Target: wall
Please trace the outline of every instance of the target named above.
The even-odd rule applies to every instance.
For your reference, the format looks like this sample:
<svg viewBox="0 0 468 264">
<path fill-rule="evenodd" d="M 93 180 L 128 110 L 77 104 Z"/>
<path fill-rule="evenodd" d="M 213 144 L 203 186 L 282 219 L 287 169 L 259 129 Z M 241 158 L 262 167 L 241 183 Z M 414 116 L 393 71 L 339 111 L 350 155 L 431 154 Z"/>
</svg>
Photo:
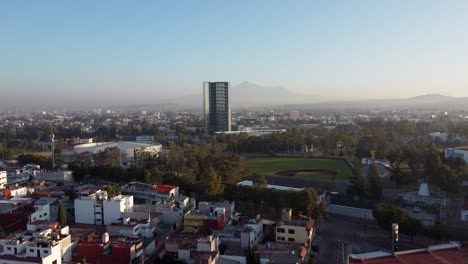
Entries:
<svg viewBox="0 0 468 264">
<path fill-rule="evenodd" d="M 85 224 L 95 224 L 95 216 L 94 205 L 96 204 L 95 200 L 91 199 L 78 199 L 80 198 L 76 199 L 74 204 L 75 210 L 75 221 L 76 223 Z"/>
<path fill-rule="evenodd" d="M 312 232 L 307 231 L 305 226 L 300 226 L 286 225 L 284 224 L 282 225 L 277 226 L 276 231 L 276 241 L 278 242 L 295 243 L 301 243 L 299 244 L 307 243 L 310 238 L 311 240 L 312 234 Z M 280 232 L 281 229 L 284 229 L 284 232 Z"/>
</svg>

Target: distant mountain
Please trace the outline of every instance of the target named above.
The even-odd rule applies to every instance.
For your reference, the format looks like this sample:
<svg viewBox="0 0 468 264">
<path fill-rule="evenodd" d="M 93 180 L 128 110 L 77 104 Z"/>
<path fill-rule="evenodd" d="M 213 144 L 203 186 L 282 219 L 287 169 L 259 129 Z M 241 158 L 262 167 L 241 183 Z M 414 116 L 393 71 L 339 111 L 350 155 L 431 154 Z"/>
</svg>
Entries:
<svg viewBox="0 0 468 264">
<path fill-rule="evenodd" d="M 230 87 L 231 99 L 231 105 L 232 109 L 251 107 L 258 107 L 282 105 L 293 104 L 303 104 L 316 102 L 320 99 L 318 96 L 298 94 L 294 93 L 283 87 L 276 86 L 272 87 L 264 86 L 248 82 L 244 82 Z M 201 90 L 200 93 L 173 98 L 165 101 L 167 103 L 175 104 L 186 107 L 199 107 L 201 110 L 203 97 Z"/>
<path fill-rule="evenodd" d="M 410 109 L 433 110 L 447 111 L 460 110 L 468 110 L 468 97 L 453 97 L 436 94 L 428 94 L 405 99 L 384 99 L 366 100 L 344 101 L 331 101 L 309 104 L 304 104 L 295 106 L 300 109 L 308 109 L 312 110 L 317 109 Z"/>
<path fill-rule="evenodd" d="M 348 110 L 389 109 L 410 109 L 443 111 L 468 110 L 468 97 L 453 97 L 436 94 L 428 94 L 409 98 L 395 99 L 337 100 L 319 96 L 297 94 L 283 87 L 268 87 L 248 82 L 244 82 L 231 87 L 231 107 L 233 111 L 246 108 L 250 109 L 270 107 L 292 108 L 300 110 L 324 111 L 337 110 Z M 151 105 L 136 105 L 123 107 L 128 110 L 146 109 L 156 111 L 202 111 L 202 106 L 203 96 L 200 88 L 200 93 L 183 96 L 170 99 Z"/>
</svg>

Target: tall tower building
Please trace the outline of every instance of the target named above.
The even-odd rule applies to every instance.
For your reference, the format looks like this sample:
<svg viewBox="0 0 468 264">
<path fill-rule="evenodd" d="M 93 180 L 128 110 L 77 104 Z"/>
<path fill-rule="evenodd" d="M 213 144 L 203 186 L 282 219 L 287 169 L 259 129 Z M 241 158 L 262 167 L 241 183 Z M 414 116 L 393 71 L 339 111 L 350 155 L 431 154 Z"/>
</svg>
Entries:
<svg viewBox="0 0 468 264">
<path fill-rule="evenodd" d="M 214 132 L 231 131 L 231 114 L 229 92 L 229 82 L 203 82 L 203 102 L 205 121 L 205 125 L 206 133 L 213 134 Z"/>
</svg>

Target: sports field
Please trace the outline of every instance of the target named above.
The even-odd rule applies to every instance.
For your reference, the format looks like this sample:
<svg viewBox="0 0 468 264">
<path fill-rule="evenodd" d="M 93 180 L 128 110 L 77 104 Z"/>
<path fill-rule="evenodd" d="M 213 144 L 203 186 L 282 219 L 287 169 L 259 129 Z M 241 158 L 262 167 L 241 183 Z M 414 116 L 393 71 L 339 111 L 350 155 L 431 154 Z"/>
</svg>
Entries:
<svg viewBox="0 0 468 264">
<path fill-rule="evenodd" d="M 351 169 L 346 162 L 342 160 L 328 159 L 295 158 L 253 158 L 246 160 L 248 168 L 253 172 L 262 174 L 290 176 L 295 177 L 304 177 L 322 180 L 348 180 L 352 174 Z"/>
</svg>

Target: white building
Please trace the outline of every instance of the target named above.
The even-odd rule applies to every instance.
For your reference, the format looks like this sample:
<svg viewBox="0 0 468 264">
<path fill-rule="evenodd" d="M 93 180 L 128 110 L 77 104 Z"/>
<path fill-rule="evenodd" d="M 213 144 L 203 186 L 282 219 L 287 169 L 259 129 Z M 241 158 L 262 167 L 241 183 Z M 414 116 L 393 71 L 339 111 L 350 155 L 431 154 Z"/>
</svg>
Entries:
<svg viewBox="0 0 468 264">
<path fill-rule="evenodd" d="M 121 212 L 133 212 L 133 197 L 128 195 L 120 195 L 112 198 L 108 197 L 107 192 L 99 190 L 98 191 L 86 190 L 81 192 L 81 196 L 75 200 L 75 223 L 89 224 L 104 225 L 111 224 L 119 219 Z"/>
<path fill-rule="evenodd" d="M 27 264 L 31 263 L 52 264 L 70 263 L 72 256 L 71 248 L 72 244 L 71 237 L 69 233 L 68 226 L 60 229 L 49 229 L 38 231 L 36 226 L 28 225 L 31 229 L 12 238 L 0 240 L 0 263 L 5 264 Z"/>
<path fill-rule="evenodd" d="M 140 199 L 145 201 L 146 203 L 150 203 L 155 204 L 160 201 L 179 199 L 179 187 L 170 185 L 155 185 L 147 184 L 140 182 L 131 182 L 124 186 L 122 193 L 129 195 L 133 195 L 136 199 Z"/>
<path fill-rule="evenodd" d="M 267 188 L 274 189 L 284 191 L 302 191 L 305 189 L 303 188 L 297 188 L 285 186 L 275 185 L 268 184 L 264 187 Z M 249 180 L 244 180 L 246 181 L 242 181 L 236 184 L 238 186 L 242 186 L 253 187 L 254 185 L 253 181 Z"/>
<path fill-rule="evenodd" d="M 466 162 L 468 162 L 468 147 L 461 147 L 457 148 L 449 148 L 445 149 L 445 157 L 446 159 L 453 158 L 461 158 Z"/>
<path fill-rule="evenodd" d="M 7 185 L 7 175 L 6 171 L 0 171 L 0 189 L 5 189 Z"/>
<path fill-rule="evenodd" d="M 151 225 L 149 213 L 147 219 L 136 219 L 127 217 L 121 218 L 111 224 L 106 226 L 106 229 L 109 234 L 118 236 L 139 237 L 144 237 L 153 238 L 153 232 L 155 231 L 155 227 Z"/>
</svg>

